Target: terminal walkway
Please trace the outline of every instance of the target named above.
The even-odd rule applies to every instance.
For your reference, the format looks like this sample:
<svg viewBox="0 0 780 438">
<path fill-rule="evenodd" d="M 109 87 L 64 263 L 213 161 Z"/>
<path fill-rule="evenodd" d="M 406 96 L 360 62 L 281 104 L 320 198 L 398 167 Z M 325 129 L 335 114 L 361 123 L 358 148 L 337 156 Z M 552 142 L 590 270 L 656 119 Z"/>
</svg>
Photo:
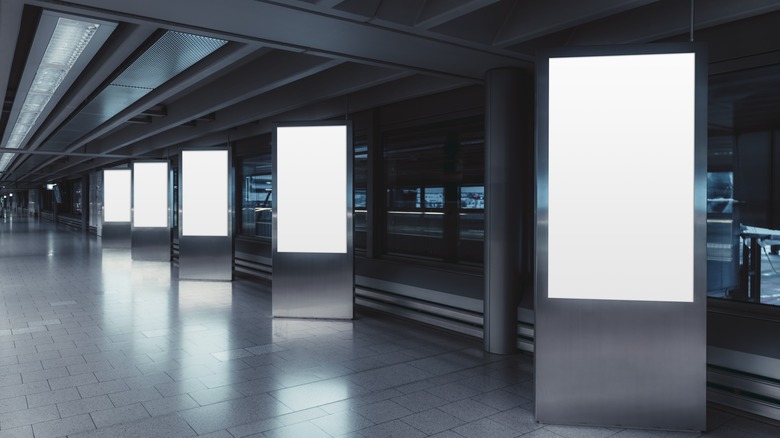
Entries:
<svg viewBox="0 0 780 438">
<path fill-rule="evenodd" d="M 360 309 L 352 322 L 271 319 L 269 287 L 242 279 L 231 282 L 178 282 L 176 268 L 169 263 L 131 262 L 129 250 L 102 249 L 98 238 L 59 228 L 51 223 L 16 216 L 0 221 L 0 437 L 175 437 L 206 436 L 214 438 L 255 437 L 516 437 L 550 438 L 571 437 L 695 437 L 701 434 L 539 425 L 533 421 L 533 359 L 527 354 L 500 356 L 484 353 L 480 341 Z M 710 408 L 708 437 L 780 437 L 780 428 Z"/>
</svg>

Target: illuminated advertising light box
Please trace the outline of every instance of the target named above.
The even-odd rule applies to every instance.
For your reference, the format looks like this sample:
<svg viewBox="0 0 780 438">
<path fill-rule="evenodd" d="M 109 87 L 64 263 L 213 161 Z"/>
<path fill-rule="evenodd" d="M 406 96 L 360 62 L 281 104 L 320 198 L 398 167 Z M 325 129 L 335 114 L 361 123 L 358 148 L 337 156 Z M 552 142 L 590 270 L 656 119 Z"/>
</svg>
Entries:
<svg viewBox="0 0 780 438">
<path fill-rule="evenodd" d="M 347 128 L 343 125 L 333 126 L 294 126 L 277 128 L 276 168 L 277 230 L 277 251 L 299 253 L 347 253 Z"/>
<path fill-rule="evenodd" d="M 273 317 L 352 319 L 354 315 L 354 273 L 352 216 L 354 199 L 352 181 L 352 145 L 351 122 L 346 121 L 277 123 L 273 135 L 273 176 L 272 253 L 274 272 L 272 287 L 272 313 Z"/>
<path fill-rule="evenodd" d="M 535 416 L 539 423 L 702 431 L 706 426 L 707 380 L 706 301 L 706 225 L 707 57 L 704 45 L 688 43 L 560 48 L 542 52 L 537 61 L 536 239 L 535 354 Z"/>
<path fill-rule="evenodd" d="M 168 195 L 168 162 L 135 162 L 133 166 L 133 228 L 158 227 L 168 227 L 168 206 L 169 202 Z"/>
<path fill-rule="evenodd" d="M 230 176 L 227 150 L 190 150 L 182 152 L 181 199 L 182 221 L 182 236 L 229 236 L 228 217 L 229 196 L 228 183 Z"/>
<path fill-rule="evenodd" d="M 131 220 L 131 170 L 127 169 L 113 169 L 111 170 L 104 170 L 103 186 L 104 194 L 103 198 L 104 218 L 104 223 L 121 222 L 129 223 Z"/>
<path fill-rule="evenodd" d="M 693 302 L 694 285 L 694 199 L 695 53 L 666 53 L 613 56 L 555 57 L 549 59 L 548 202 L 548 294 L 549 298 L 576 299 Z"/>
</svg>

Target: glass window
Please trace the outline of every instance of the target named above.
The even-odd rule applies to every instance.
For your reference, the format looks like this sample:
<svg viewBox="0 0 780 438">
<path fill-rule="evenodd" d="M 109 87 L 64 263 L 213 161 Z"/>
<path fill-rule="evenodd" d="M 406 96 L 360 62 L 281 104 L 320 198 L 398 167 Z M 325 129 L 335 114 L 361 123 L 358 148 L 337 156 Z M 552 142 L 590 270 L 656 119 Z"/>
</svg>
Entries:
<svg viewBox="0 0 780 438">
<path fill-rule="evenodd" d="M 386 133 L 383 142 L 386 222 L 385 233 L 385 252 L 389 254 L 423 257 L 453 263 L 483 263 L 484 196 L 483 192 L 484 154 L 483 123 L 481 117 L 453 121 L 446 123 Z"/>
<path fill-rule="evenodd" d="M 82 186 L 81 182 L 76 182 L 71 186 L 73 187 L 72 192 L 73 193 L 72 200 L 72 213 L 82 213 Z"/>
<path fill-rule="evenodd" d="M 249 236 L 261 237 L 270 239 L 272 235 L 271 220 L 273 193 L 272 195 L 272 168 L 271 153 L 244 159 L 241 166 L 242 172 L 241 224 L 241 234 Z"/>
<path fill-rule="evenodd" d="M 353 244 L 356 249 L 365 249 L 367 236 L 367 193 L 368 161 L 368 145 L 366 136 L 355 136 L 354 143 L 353 178 L 354 208 L 353 220 L 354 236 Z"/>
</svg>

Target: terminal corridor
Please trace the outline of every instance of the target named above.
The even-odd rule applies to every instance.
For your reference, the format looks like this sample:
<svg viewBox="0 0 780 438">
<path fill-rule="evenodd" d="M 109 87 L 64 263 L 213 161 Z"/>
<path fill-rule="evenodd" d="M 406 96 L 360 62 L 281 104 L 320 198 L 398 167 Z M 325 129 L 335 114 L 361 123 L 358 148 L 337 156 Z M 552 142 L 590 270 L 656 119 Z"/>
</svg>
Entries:
<svg viewBox="0 0 780 438">
<path fill-rule="evenodd" d="M 59 228 L 48 222 L 9 215 L 0 226 L 0 437 L 185 436 L 235 437 L 252 436 L 281 437 L 423 437 L 608 437 L 699 436 L 694 433 L 671 433 L 539 425 L 533 421 L 533 357 L 526 354 L 503 356 L 484 353 L 480 341 L 360 309 L 352 322 L 271 319 L 269 287 L 242 279 L 231 282 L 178 282 L 175 267 L 168 263 L 131 261 L 129 250 L 102 249 L 98 238 Z M 710 408 L 710 437 L 767 437 L 780 435 L 780 429 Z"/>
</svg>

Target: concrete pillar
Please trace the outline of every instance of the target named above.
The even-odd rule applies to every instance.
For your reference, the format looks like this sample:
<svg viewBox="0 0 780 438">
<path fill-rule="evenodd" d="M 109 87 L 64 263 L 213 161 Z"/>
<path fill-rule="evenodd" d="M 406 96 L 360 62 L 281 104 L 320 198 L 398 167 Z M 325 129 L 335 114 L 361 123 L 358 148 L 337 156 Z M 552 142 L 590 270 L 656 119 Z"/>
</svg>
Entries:
<svg viewBox="0 0 780 438">
<path fill-rule="evenodd" d="M 522 241 L 524 222 L 532 219 L 529 211 L 524 214 L 524 207 L 534 191 L 524 186 L 529 180 L 524 173 L 529 168 L 523 160 L 534 155 L 527 153 L 533 149 L 533 83 L 531 74 L 520 69 L 506 68 L 488 71 L 485 78 L 486 105 L 485 110 L 485 192 L 484 295 L 484 349 L 490 353 L 509 354 L 516 351 L 517 335 L 517 313 L 518 299 L 522 286 L 523 246 L 531 243 Z"/>
</svg>

